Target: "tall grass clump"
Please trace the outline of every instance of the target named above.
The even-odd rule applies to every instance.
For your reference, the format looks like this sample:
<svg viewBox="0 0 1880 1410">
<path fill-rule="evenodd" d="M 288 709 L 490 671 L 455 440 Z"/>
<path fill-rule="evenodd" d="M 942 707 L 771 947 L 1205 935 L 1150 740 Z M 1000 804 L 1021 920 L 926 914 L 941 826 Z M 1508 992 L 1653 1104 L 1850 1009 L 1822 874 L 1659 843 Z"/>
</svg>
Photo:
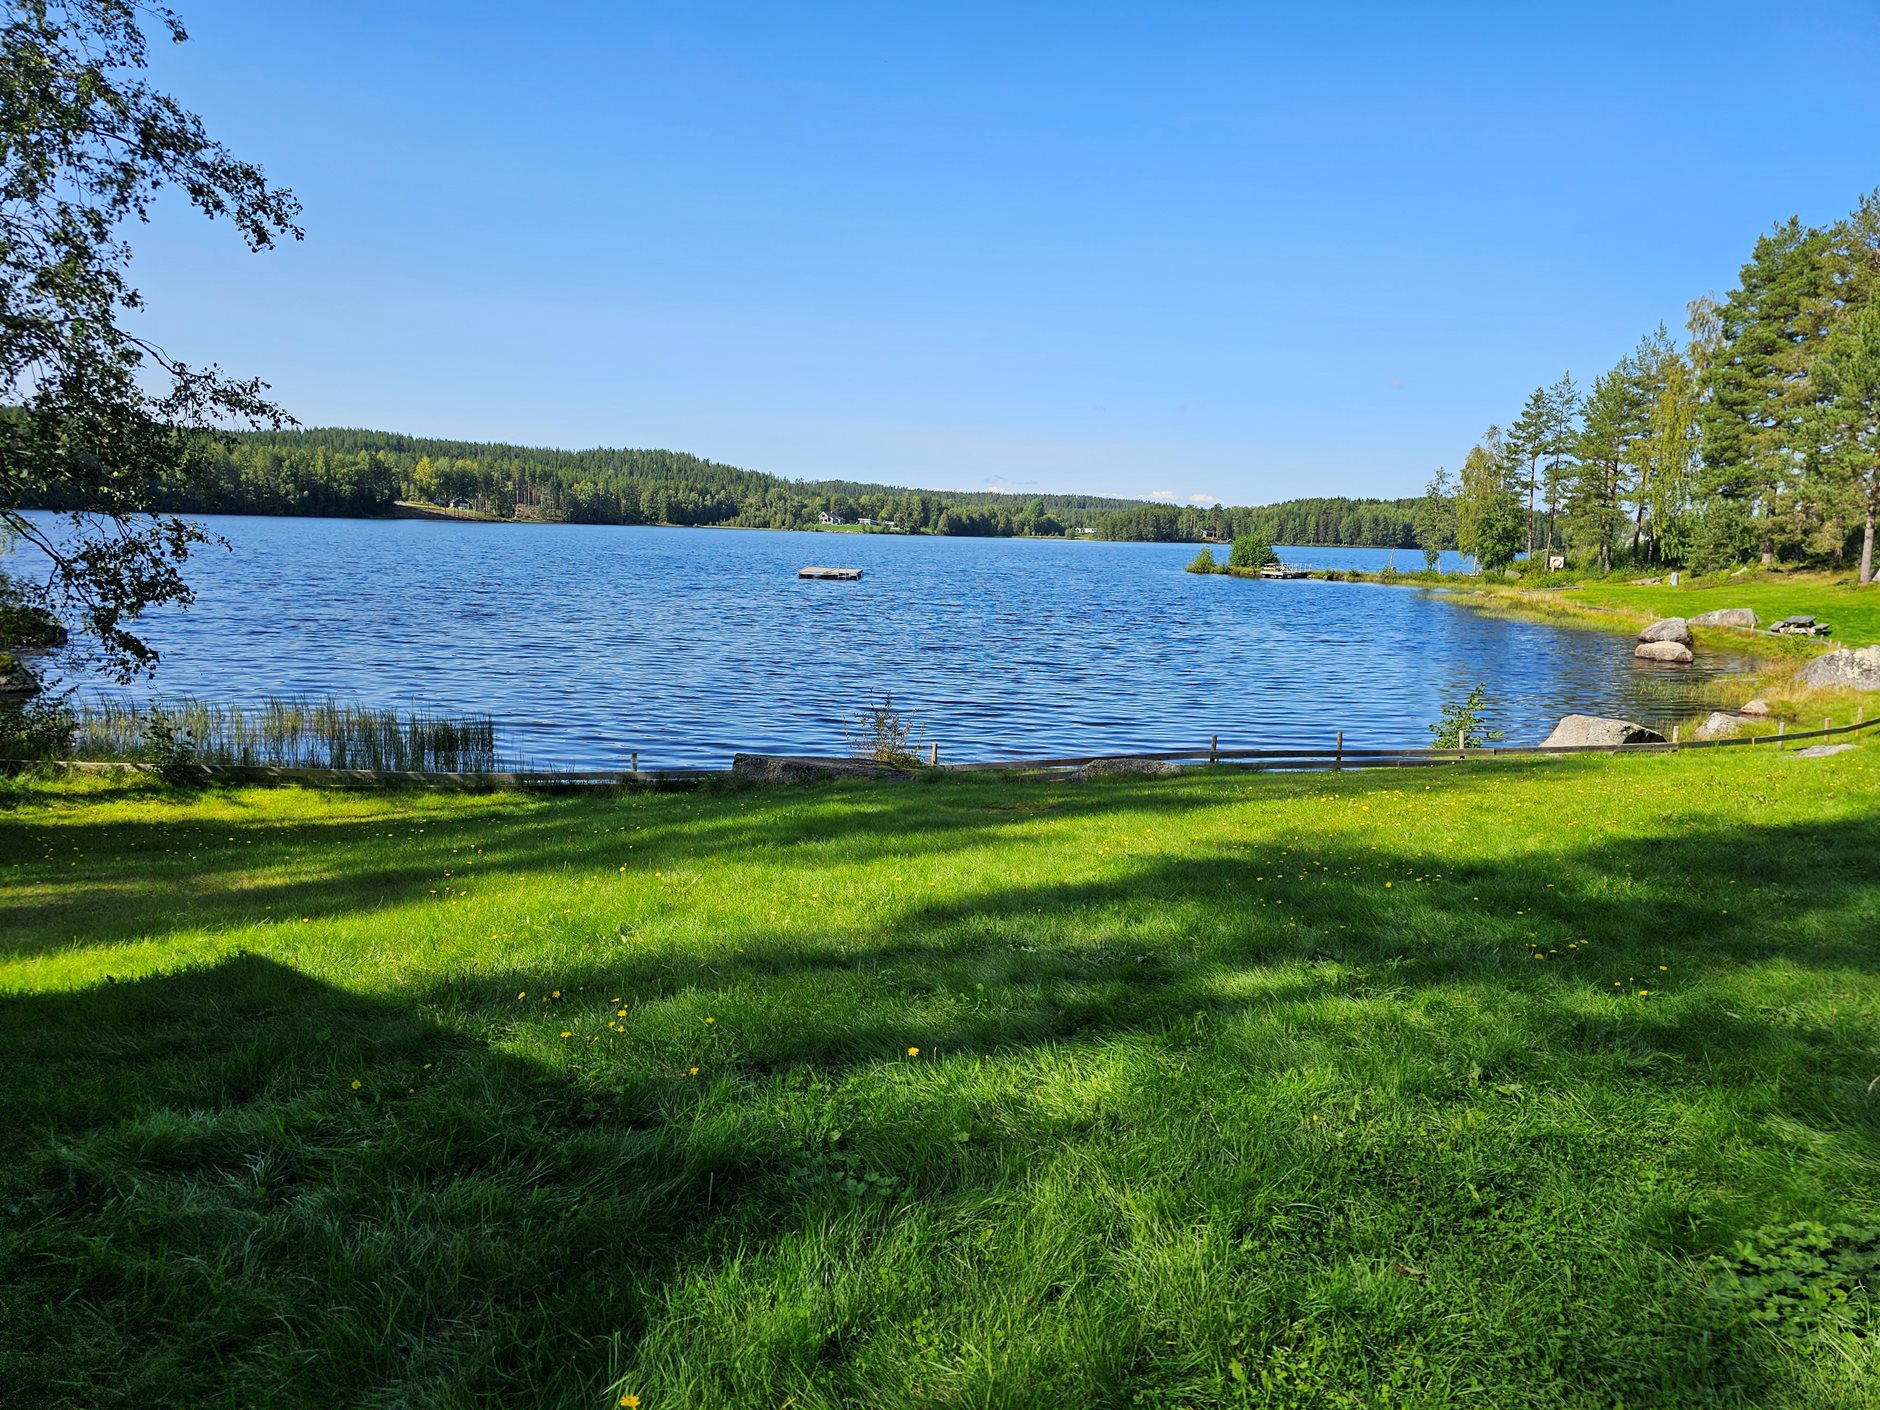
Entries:
<svg viewBox="0 0 1880 1410">
<path fill-rule="evenodd" d="M 381 709 L 329 700 L 269 699 L 256 706 L 213 704 L 190 697 L 142 704 L 116 699 L 87 703 L 77 707 L 74 755 L 81 758 L 143 758 L 164 733 L 189 740 L 192 760 L 199 763 L 283 767 L 479 773 L 510 767 L 497 753 L 494 721 L 487 715 Z"/>
</svg>

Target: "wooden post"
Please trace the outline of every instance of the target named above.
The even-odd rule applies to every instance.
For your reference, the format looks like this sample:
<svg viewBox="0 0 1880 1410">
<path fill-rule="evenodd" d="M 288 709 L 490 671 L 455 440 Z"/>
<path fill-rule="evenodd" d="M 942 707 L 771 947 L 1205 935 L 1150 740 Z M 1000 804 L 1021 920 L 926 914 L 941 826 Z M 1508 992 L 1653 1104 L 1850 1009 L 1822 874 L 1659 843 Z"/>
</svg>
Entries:
<svg viewBox="0 0 1880 1410">
<path fill-rule="evenodd" d="M 1776 738 L 1778 749 L 1782 747 L 1782 740 L 1785 733 L 1785 722 L 1779 719 Z"/>
<path fill-rule="evenodd" d="M 1342 769 L 1342 757 L 1344 733 L 1341 729 L 1336 732 L 1335 741 L 1335 769 Z"/>
<path fill-rule="evenodd" d="M 930 744 L 930 766 L 937 767 L 938 763 L 938 743 L 935 741 Z"/>
<path fill-rule="evenodd" d="M 1679 746 L 1680 742 L 1681 726 L 1674 723 L 1671 740 L 1674 750 Z"/>
<path fill-rule="evenodd" d="M 1209 763 L 1211 765 L 1218 763 L 1218 734 L 1210 736 Z"/>
<path fill-rule="evenodd" d="M 637 775 L 639 772 L 638 755 L 637 751 L 630 752 L 630 764 L 631 772 Z"/>
</svg>

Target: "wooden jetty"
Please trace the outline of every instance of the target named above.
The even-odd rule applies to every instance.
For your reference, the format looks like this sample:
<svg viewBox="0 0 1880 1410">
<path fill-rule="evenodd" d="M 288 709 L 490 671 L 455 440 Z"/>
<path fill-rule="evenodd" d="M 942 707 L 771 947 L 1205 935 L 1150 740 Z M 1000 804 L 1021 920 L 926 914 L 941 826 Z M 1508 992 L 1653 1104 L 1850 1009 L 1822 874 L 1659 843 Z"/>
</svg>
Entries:
<svg viewBox="0 0 1880 1410">
<path fill-rule="evenodd" d="M 863 577 L 863 569 L 855 567 L 805 566 L 799 569 L 797 575 L 798 579 L 816 579 L 846 581 L 857 581 Z"/>
</svg>

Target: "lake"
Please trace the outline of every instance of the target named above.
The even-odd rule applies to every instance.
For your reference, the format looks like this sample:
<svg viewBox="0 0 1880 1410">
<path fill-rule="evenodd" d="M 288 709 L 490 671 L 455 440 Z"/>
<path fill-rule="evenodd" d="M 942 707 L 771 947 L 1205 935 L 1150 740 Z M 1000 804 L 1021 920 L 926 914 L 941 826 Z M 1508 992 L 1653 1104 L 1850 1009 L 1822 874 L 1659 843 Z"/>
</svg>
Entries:
<svg viewBox="0 0 1880 1410">
<path fill-rule="evenodd" d="M 146 636 L 164 658 L 154 682 L 129 692 L 241 702 L 289 694 L 492 713 L 504 753 L 541 767 L 620 768 L 637 749 L 643 766 L 727 766 L 734 751 L 844 753 L 843 722 L 883 693 L 913 713 L 947 760 L 1168 749 L 1220 739 L 1223 747 L 1328 745 L 1341 728 L 1349 745 L 1422 744 L 1442 705 L 1483 680 L 1508 743 L 1537 743 L 1561 714 L 1577 710 L 1666 723 L 1690 712 L 1678 699 L 1687 683 L 1741 663 L 1703 655 L 1694 669 L 1634 664 L 1629 640 L 1609 633 L 1485 617 L 1420 589 L 1311 581 L 1256 581 L 1185 574 L 1197 546 L 625 527 L 211 516 L 203 520 L 233 551 L 203 550 L 190 568 L 197 604 L 146 618 Z M 1385 550 L 1282 548 L 1284 559 L 1326 567 L 1383 567 Z M 798 581 L 795 569 L 808 563 L 863 567 L 861 582 Z M 1420 555 L 1397 551 L 1399 567 L 1420 567 Z"/>
</svg>

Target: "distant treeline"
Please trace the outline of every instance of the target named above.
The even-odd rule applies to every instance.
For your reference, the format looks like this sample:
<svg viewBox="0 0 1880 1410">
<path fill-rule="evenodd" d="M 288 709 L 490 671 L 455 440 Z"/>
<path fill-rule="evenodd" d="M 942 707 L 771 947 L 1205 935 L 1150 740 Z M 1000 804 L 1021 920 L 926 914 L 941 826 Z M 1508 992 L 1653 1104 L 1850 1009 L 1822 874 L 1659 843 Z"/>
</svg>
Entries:
<svg viewBox="0 0 1880 1410">
<path fill-rule="evenodd" d="M 151 509 L 169 512 L 382 517 L 402 501 L 465 507 L 493 518 L 604 524 L 662 524 L 800 529 L 831 521 L 899 532 L 982 537 L 1093 535 L 1116 540 L 1189 541 L 1253 533 L 1277 543 L 1396 547 L 1413 545 L 1416 500 L 1308 499 L 1255 508 L 1181 507 L 1094 496 L 915 490 L 846 481 L 792 481 L 667 450 L 602 449 L 569 451 L 413 437 L 369 430 L 331 428 L 241 434 L 226 443 L 206 444 L 189 470 L 164 487 Z"/>
<path fill-rule="evenodd" d="M 1108 513 L 1095 526 L 1102 537 L 1120 540 L 1182 542 L 1253 537 L 1270 544 L 1414 548 L 1416 512 L 1421 501 L 1415 498 L 1392 500 L 1336 498 L 1295 499 L 1268 506 L 1240 507 L 1214 506 L 1209 508 L 1142 505 Z"/>
</svg>

